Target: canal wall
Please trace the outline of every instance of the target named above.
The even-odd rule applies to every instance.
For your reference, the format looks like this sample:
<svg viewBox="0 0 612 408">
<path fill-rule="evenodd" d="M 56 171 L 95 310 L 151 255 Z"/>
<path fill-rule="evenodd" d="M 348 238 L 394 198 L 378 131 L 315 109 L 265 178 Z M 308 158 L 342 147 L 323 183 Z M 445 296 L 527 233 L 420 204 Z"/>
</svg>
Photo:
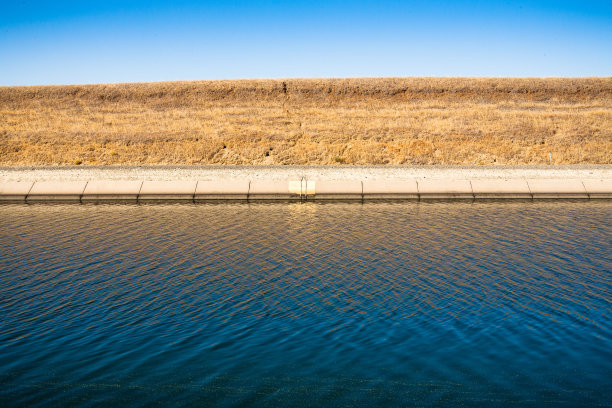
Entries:
<svg viewBox="0 0 612 408">
<path fill-rule="evenodd" d="M 448 199 L 612 199 L 612 178 L 600 179 L 421 179 L 389 180 L 313 180 L 302 178 L 294 180 L 113 180 L 89 180 L 75 181 L 57 180 L 23 181 L 0 180 L 0 201 L 42 202 L 51 201 L 97 201 L 120 200 L 146 201 L 159 200 L 183 200 L 196 201 L 219 200 L 346 200 L 397 199 L 413 200 Z"/>
</svg>

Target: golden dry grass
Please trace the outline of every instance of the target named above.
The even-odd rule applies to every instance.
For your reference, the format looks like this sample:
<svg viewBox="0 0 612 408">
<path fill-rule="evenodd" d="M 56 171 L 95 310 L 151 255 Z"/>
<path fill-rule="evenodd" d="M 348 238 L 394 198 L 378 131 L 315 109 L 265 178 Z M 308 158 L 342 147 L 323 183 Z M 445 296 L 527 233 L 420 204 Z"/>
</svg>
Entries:
<svg viewBox="0 0 612 408">
<path fill-rule="evenodd" d="M 70 86 L 0 87 L 0 165 L 125 164 L 528 164 L 548 163 L 549 152 L 556 164 L 612 163 L 612 78 L 554 79 L 413 78 L 365 78 L 361 79 L 310 79 L 209 81 Z"/>
</svg>

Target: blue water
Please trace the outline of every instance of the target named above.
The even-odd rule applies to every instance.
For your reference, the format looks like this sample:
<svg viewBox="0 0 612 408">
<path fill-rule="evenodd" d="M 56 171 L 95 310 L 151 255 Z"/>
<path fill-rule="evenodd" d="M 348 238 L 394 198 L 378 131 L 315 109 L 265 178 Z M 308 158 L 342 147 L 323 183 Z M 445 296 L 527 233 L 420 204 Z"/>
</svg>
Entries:
<svg viewBox="0 0 612 408">
<path fill-rule="evenodd" d="M 0 205 L 0 407 L 121 406 L 391 407 L 396 406 L 612 406 L 612 201 L 521 202 L 331 203 L 100 205 Z"/>
</svg>

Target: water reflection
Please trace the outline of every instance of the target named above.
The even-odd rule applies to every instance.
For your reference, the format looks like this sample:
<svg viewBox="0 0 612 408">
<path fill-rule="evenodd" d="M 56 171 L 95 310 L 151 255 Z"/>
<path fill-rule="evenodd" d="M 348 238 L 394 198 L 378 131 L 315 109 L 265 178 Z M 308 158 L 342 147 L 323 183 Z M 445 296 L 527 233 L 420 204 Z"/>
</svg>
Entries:
<svg viewBox="0 0 612 408">
<path fill-rule="evenodd" d="M 2 406 L 95 405 L 123 402 L 145 405 L 362 406 L 452 404 L 599 405 L 609 402 L 611 347 L 610 300 L 612 293 L 611 202 L 383 203 L 266 203 L 147 205 L 0 205 L 0 383 Z"/>
</svg>

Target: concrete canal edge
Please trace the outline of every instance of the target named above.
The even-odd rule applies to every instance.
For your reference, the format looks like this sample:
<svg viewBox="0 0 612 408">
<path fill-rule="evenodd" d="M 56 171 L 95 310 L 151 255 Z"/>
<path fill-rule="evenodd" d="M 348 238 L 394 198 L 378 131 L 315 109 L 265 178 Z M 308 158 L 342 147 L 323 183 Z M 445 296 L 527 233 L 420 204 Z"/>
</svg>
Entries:
<svg viewBox="0 0 612 408">
<path fill-rule="evenodd" d="M 310 180 L 303 178 L 299 180 L 273 180 L 165 181 L 105 180 L 75 181 L 0 181 L 0 201 L 18 201 L 27 202 L 131 200 L 135 201 L 176 200 L 205 201 L 210 200 L 350 200 L 391 199 L 420 200 L 439 199 L 612 199 L 612 179 L 421 179 L 399 180 L 344 180 Z"/>
</svg>

